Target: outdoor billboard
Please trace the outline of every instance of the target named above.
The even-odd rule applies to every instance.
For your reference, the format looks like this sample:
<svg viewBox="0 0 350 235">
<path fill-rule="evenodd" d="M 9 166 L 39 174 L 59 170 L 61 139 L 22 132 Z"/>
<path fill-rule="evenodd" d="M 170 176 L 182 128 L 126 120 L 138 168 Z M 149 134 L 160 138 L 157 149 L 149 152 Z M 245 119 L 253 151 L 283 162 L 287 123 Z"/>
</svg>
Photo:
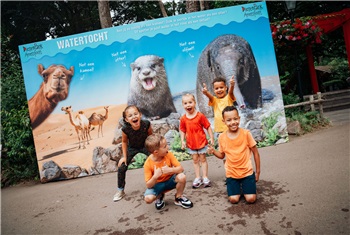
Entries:
<svg viewBox="0 0 350 235">
<path fill-rule="evenodd" d="M 115 171 L 117 155 L 121 155 L 118 137 L 120 133 L 120 118 L 125 107 L 132 102 L 143 101 L 138 103 L 144 114 L 144 118 L 149 118 L 155 126 L 160 125 L 159 132 L 165 134 L 163 125 L 170 115 L 173 121 L 184 113 L 181 103 L 181 94 L 190 93 L 195 95 L 199 111 L 203 112 L 212 123 L 213 115 L 206 98 L 202 93 L 203 82 L 212 90 L 211 80 L 220 73 L 228 81 L 233 74 L 236 80 L 235 93 L 241 117 L 241 127 L 250 129 L 255 139 L 263 146 L 268 145 L 272 134 L 281 143 L 288 141 L 284 111 L 278 71 L 268 16 L 265 2 L 254 3 L 167 17 L 93 31 L 19 46 L 21 60 L 39 169 L 43 182 Z M 77 120 L 80 114 L 90 120 L 91 138 L 79 139 L 77 134 L 85 125 Z M 156 65 L 159 70 L 155 70 L 155 77 L 147 78 L 141 86 L 136 70 L 144 69 L 153 71 Z M 165 89 L 170 89 L 171 98 L 159 94 Z M 166 129 L 178 130 L 175 124 Z M 267 127 L 266 122 L 274 123 L 274 127 Z M 152 82 L 159 83 L 153 87 Z"/>
</svg>

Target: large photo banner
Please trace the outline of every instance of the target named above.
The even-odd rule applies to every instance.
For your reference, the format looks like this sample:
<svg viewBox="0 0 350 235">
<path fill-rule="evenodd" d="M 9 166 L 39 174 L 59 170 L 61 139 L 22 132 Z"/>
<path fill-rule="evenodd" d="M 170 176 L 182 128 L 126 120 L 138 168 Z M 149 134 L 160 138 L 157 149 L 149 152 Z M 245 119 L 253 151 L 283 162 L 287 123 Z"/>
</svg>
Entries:
<svg viewBox="0 0 350 235">
<path fill-rule="evenodd" d="M 134 104 L 140 108 L 144 118 L 151 120 L 153 130 L 166 136 L 170 146 L 178 133 L 179 118 L 185 113 L 181 101 L 181 95 L 188 93 L 193 94 L 197 102 L 197 109 L 206 115 L 213 127 L 213 112 L 208 103 L 208 99 L 202 92 L 204 84 L 213 95 L 212 80 L 218 76 L 224 77 L 228 87 L 230 78 L 234 76 L 235 84 L 234 93 L 241 118 L 240 126 L 249 129 L 260 147 L 281 143 L 288 141 L 282 96 L 275 54 L 266 6 L 265 2 L 261 2 L 162 18 L 83 33 L 19 46 L 21 60 L 39 170 L 42 182 L 73 178 L 116 171 L 121 154 L 121 137 L 122 113 L 127 105 Z"/>
</svg>

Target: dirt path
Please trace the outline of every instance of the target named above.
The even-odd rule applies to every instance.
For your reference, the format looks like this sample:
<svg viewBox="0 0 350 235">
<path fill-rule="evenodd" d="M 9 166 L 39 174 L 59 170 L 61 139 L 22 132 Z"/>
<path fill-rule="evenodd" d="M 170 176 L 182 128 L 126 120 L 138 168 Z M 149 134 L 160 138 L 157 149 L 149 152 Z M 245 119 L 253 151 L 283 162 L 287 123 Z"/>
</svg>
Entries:
<svg viewBox="0 0 350 235">
<path fill-rule="evenodd" d="M 113 173 L 45 184 L 24 184 L 1 190 L 2 205 L 1 234 L 141 234 L 338 234 L 349 234 L 349 152 L 349 109 L 340 113 L 331 114 L 334 126 L 299 137 L 291 136 L 289 143 L 259 149 L 261 156 L 262 170 L 261 179 L 258 183 L 258 201 L 253 205 L 247 205 L 242 201 L 236 205 L 231 205 L 227 200 L 222 161 L 208 156 L 209 168 L 209 175 L 213 183 L 212 187 L 193 190 L 190 185 L 194 177 L 192 162 L 188 161 L 182 163 L 184 167 L 188 182 L 185 193 L 194 203 L 194 208 L 185 210 L 173 204 L 173 191 L 165 196 L 166 207 L 158 212 L 154 207 L 143 202 L 142 195 L 145 189 L 142 169 L 128 171 L 126 190 L 127 195 L 122 201 L 115 203 L 112 200 L 116 185 L 116 174 Z"/>
</svg>

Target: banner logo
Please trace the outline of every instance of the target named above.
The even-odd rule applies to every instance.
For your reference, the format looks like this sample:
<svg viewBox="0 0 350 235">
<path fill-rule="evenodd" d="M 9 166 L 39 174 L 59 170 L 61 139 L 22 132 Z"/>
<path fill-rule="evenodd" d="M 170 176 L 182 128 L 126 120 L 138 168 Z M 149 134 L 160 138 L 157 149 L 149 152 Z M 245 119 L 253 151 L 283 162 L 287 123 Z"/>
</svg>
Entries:
<svg viewBox="0 0 350 235">
<path fill-rule="evenodd" d="M 254 4 L 252 5 L 254 6 L 246 7 L 242 7 L 242 12 L 244 13 L 244 17 L 252 17 L 262 15 L 263 6 L 262 5 Z"/>
<path fill-rule="evenodd" d="M 37 55 L 41 55 L 42 53 L 43 45 L 41 44 L 34 43 L 34 45 L 29 47 L 23 47 L 23 52 L 24 52 L 26 57 L 33 57 Z"/>
</svg>

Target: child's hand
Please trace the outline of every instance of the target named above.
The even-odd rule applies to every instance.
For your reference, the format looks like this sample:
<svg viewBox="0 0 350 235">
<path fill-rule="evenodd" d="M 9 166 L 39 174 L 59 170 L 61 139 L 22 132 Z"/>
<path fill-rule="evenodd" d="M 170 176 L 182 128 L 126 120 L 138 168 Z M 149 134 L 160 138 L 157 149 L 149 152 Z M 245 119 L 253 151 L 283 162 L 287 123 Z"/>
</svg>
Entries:
<svg viewBox="0 0 350 235">
<path fill-rule="evenodd" d="M 214 148 L 212 145 L 208 145 L 208 148 L 207 153 L 209 154 L 213 154 L 215 149 Z"/>
<path fill-rule="evenodd" d="M 255 173 L 255 181 L 258 182 L 259 181 L 260 173 L 256 172 Z"/>
<path fill-rule="evenodd" d="M 166 165 L 162 167 L 162 170 L 163 174 L 167 174 L 171 173 L 171 168 L 167 165 Z"/>
<path fill-rule="evenodd" d="M 181 144 L 181 149 L 184 150 L 186 146 L 186 145 L 183 141 Z"/>
<path fill-rule="evenodd" d="M 154 166 L 154 176 L 157 180 L 163 173 L 161 168 L 156 168 L 156 166 Z"/>
<path fill-rule="evenodd" d="M 203 82 L 203 87 L 202 92 L 205 96 L 206 95 L 208 91 L 207 88 L 206 84 L 204 83 Z"/>
<path fill-rule="evenodd" d="M 126 159 L 127 158 L 124 157 L 120 158 L 120 159 L 118 163 L 118 167 L 119 167 L 124 163 L 126 166 Z"/>
<path fill-rule="evenodd" d="M 232 77 L 229 82 L 230 82 L 230 86 L 234 87 L 235 84 L 234 77 L 233 75 Z"/>
</svg>

